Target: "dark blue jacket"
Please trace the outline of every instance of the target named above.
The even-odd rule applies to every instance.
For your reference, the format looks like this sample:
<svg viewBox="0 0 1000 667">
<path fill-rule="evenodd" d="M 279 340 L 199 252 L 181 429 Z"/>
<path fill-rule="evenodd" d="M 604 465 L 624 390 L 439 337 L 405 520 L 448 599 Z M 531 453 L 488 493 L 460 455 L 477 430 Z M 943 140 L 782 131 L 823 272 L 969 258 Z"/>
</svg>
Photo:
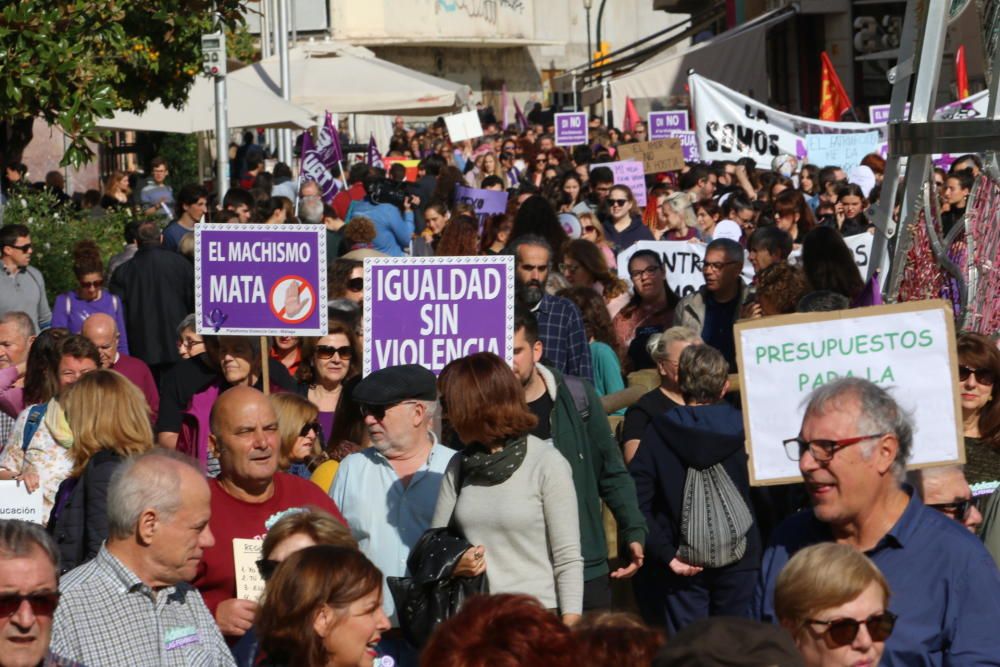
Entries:
<svg viewBox="0 0 1000 667">
<path fill-rule="evenodd" d="M 620 232 L 615 229 L 613 222 L 609 221 L 603 224 L 606 240 L 613 248 L 616 254 L 620 253 L 639 241 L 651 241 L 655 240 L 649 228 L 642 223 L 641 217 L 637 216 L 632 216 L 630 225 L 624 230 Z"/>
<path fill-rule="evenodd" d="M 641 439 L 639 449 L 628 467 L 636 483 L 639 505 L 645 517 L 650 531 L 646 541 L 645 552 L 647 557 L 656 561 L 658 566 L 666 567 L 675 556 L 679 545 L 685 482 L 688 468 L 706 469 L 720 462 L 752 511 L 742 414 L 727 403 L 722 402 L 711 405 L 697 406 L 678 406 L 654 418 Z M 749 533 L 746 553 L 740 561 L 727 567 L 734 569 L 758 569 L 761 556 L 761 543 L 755 522 Z"/>
</svg>

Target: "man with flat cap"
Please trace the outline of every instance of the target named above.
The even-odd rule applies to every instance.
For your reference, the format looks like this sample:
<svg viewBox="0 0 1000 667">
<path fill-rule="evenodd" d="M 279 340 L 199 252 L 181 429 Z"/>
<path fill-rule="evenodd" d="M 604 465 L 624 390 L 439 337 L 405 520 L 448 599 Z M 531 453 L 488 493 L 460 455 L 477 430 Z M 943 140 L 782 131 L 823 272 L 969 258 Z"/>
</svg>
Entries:
<svg viewBox="0 0 1000 667">
<path fill-rule="evenodd" d="M 383 572 L 384 578 L 408 576 L 407 561 L 411 550 L 430 524 L 444 472 L 455 452 L 439 443 L 430 426 L 437 407 L 436 377 L 430 370 L 418 365 L 403 365 L 378 370 L 361 381 L 354 389 L 353 398 L 360 406 L 370 439 L 371 447 L 342 459 L 329 493 L 343 514 L 361 550 Z M 391 631 L 382 635 L 388 639 L 379 654 L 390 653 L 400 665 L 413 664 L 408 650 L 399 651 Z M 398 624 L 392 594 L 383 583 L 383 609 L 397 628 Z"/>
</svg>

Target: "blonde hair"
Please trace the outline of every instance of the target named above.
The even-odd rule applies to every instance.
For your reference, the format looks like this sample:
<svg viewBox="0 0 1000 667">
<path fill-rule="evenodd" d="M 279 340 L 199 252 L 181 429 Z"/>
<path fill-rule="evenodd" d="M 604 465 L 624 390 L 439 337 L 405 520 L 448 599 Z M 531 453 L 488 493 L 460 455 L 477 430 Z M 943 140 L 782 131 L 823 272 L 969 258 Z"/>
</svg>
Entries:
<svg viewBox="0 0 1000 667">
<path fill-rule="evenodd" d="M 829 542 L 811 546 L 801 550 L 792 557 L 778 576 L 774 597 L 775 613 L 781 623 L 797 632 L 804 627 L 806 620 L 822 610 L 842 605 L 855 599 L 874 582 L 882 590 L 883 604 L 888 605 L 890 590 L 884 577 L 875 564 L 866 556 L 850 546 Z"/>
<path fill-rule="evenodd" d="M 584 226 L 586 221 L 589 221 L 595 229 L 595 236 L 596 240 L 594 243 L 600 246 L 601 243 L 607 243 L 602 224 L 593 213 L 588 213 L 584 212 L 577 215 L 582 227 Z M 614 270 L 614 267 L 609 267 L 609 269 Z"/>
<path fill-rule="evenodd" d="M 107 449 L 126 457 L 145 452 L 153 448 L 153 434 L 150 421 L 150 411 L 146 399 L 136 385 L 115 370 L 99 369 L 84 375 L 75 383 L 68 388 L 60 400 L 74 438 L 71 453 L 74 464 L 71 476 L 77 477 L 82 474 L 92 456 L 102 450 Z"/>
<path fill-rule="evenodd" d="M 316 420 L 318 413 L 318 408 L 308 400 L 296 394 L 288 393 L 278 393 L 269 395 L 270 402 L 278 418 L 278 428 L 281 444 L 279 456 L 279 469 L 286 470 L 291 466 L 291 452 L 300 434 L 302 428 L 305 424 Z M 321 452 L 321 433 L 317 435 L 311 456 L 316 457 Z"/>
<path fill-rule="evenodd" d="M 328 513 L 317 508 L 309 507 L 302 509 L 288 510 L 268 531 L 261 547 L 261 557 L 267 559 L 279 544 L 293 535 L 302 534 L 308 535 L 317 545 L 330 545 L 357 549 L 357 543 L 350 530 Z"/>
</svg>

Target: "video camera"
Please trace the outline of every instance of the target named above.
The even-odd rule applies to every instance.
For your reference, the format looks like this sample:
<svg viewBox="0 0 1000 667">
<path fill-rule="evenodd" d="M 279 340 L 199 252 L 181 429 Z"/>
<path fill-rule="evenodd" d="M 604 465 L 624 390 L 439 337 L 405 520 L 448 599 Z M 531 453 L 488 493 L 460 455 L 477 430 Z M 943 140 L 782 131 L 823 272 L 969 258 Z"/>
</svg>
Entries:
<svg viewBox="0 0 1000 667">
<path fill-rule="evenodd" d="M 408 190 L 407 183 L 394 181 L 390 179 L 380 179 L 369 186 L 368 193 L 370 200 L 376 204 L 391 204 L 402 210 L 404 207 L 406 198 L 411 194 Z"/>
</svg>

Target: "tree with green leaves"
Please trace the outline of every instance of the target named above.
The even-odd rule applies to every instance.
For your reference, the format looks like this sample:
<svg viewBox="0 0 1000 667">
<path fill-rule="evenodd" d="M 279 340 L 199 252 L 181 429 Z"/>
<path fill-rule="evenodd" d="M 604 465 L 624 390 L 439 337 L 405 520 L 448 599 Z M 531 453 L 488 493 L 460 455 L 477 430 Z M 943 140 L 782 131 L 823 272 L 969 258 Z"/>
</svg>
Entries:
<svg viewBox="0 0 1000 667">
<path fill-rule="evenodd" d="M 64 130 L 72 140 L 62 162 L 78 166 L 94 157 L 86 142 L 100 139 L 95 124 L 99 118 L 110 117 L 117 108 L 141 112 L 150 101 L 158 100 L 171 107 L 181 107 L 201 66 L 200 36 L 220 25 L 233 29 L 242 25 L 245 0 L 9 0 L 0 3 L 0 152 L 5 160 L 18 160 L 31 139 L 33 119 L 39 116 Z"/>
</svg>

